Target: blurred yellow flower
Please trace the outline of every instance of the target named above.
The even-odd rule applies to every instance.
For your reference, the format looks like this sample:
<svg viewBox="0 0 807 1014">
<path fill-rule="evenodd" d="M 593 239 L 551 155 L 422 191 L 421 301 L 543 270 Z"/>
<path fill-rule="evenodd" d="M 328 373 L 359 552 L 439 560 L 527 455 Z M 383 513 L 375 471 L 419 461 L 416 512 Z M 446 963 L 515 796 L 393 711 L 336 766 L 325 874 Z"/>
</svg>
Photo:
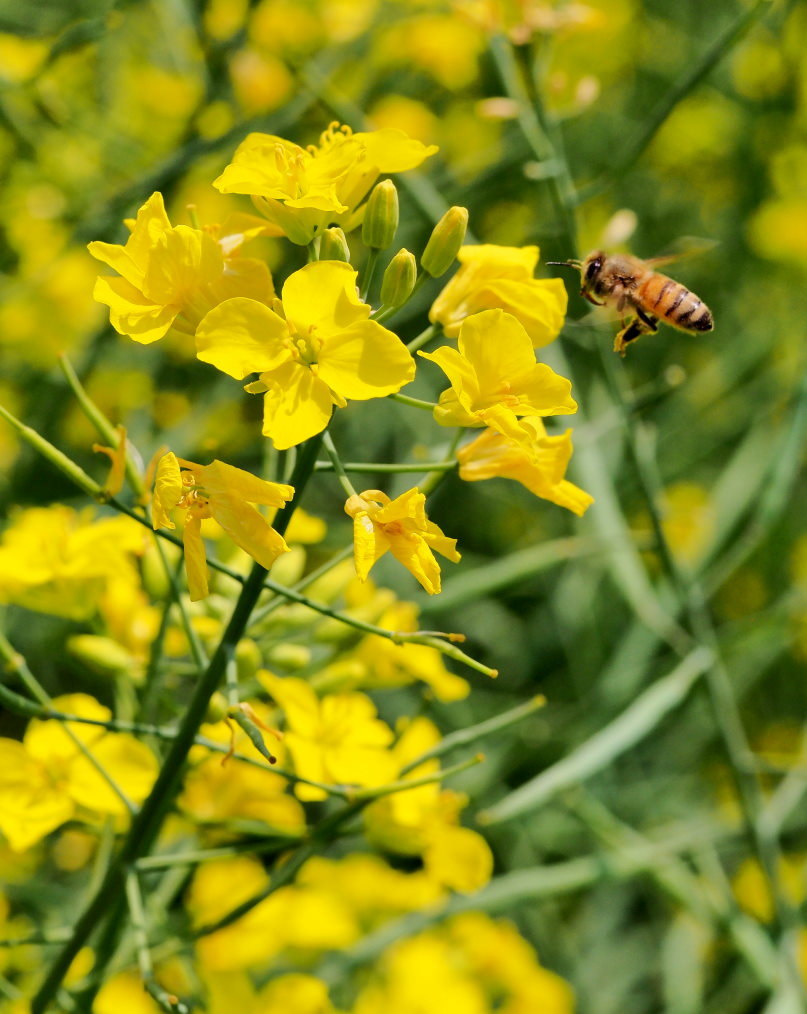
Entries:
<svg viewBox="0 0 807 1014">
<path fill-rule="evenodd" d="M 482 310 L 499 308 L 511 314 L 522 324 L 536 348 L 545 346 L 556 338 L 563 324 L 567 306 L 566 288 L 561 279 L 534 279 L 533 273 L 539 257 L 538 246 L 510 247 L 487 244 L 475 246 L 463 246 L 457 256 L 461 266 L 434 302 L 429 314 L 431 322 L 441 324 L 446 337 L 456 337 L 465 318 Z"/>
<path fill-rule="evenodd" d="M 220 192 L 250 195 L 259 211 L 271 222 L 280 227 L 292 242 L 304 245 L 330 224 L 338 224 L 348 231 L 359 222 L 356 210 L 381 174 L 400 172 L 415 168 L 438 149 L 434 146 L 425 146 L 394 127 L 367 133 L 353 133 L 349 127 L 333 123 L 321 134 L 319 144 L 303 148 L 294 143 L 272 135 L 252 132 L 238 147 L 231 162 L 213 184 Z"/>
<path fill-rule="evenodd" d="M 245 296 L 257 300 L 270 301 L 274 293 L 268 269 L 260 260 L 236 257 L 237 243 L 219 244 L 210 232 L 183 225 L 172 227 L 165 211 L 162 195 L 155 192 L 139 210 L 131 228 L 131 235 L 124 246 L 97 241 L 88 244 L 90 254 L 118 272 L 119 277 L 101 276 L 95 281 L 94 298 L 110 308 L 110 322 L 115 330 L 142 344 L 149 344 L 165 336 L 172 327 L 186 334 L 193 334 L 199 321 L 209 309 L 231 296 Z"/>
<path fill-rule="evenodd" d="M 571 383 L 544 364 L 536 363 L 532 342 L 526 330 L 514 316 L 499 309 L 490 309 L 465 318 L 459 330 L 458 349 L 444 346 L 431 353 L 420 352 L 421 357 L 436 363 L 444 372 L 452 385 L 440 397 L 434 416 L 440 425 L 478 427 L 490 424 L 490 420 L 503 415 L 514 420 L 516 416 L 546 416 L 574 413 L 578 404 L 571 398 Z"/>
<path fill-rule="evenodd" d="M 213 518 L 238 546 L 268 570 L 280 554 L 289 551 L 285 541 L 251 504 L 261 504 L 276 508 L 283 507 L 293 496 L 293 488 L 287 485 L 265 481 L 245 471 L 217 460 L 206 466 L 179 459 L 170 451 L 162 457 L 157 467 L 152 508 L 154 528 L 176 528 L 169 514 L 175 506 L 187 511 L 183 534 L 186 567 L 190 597 L 195 601 L 206 597 L 208 593 L 206 557 L 200 525 L 204 519 Z"/>
<path fill-rule="evenodd" d="M 425 510 L 425 496 L 416 487 L 391 500 L 383 491 L 371 490 L 349 497 L 345 505 L 345 512 L 354 520 L 354 560 L 359 580 L 365 580 L 374 564 L 388 551 L 412 574 L 429 594 L 439 593 L 441 586 L 440 567 L 434 555 L 434 550 L 453 562 L 461 560 L 456 548 L 456 540 L 446 537 L 439 527 L 427 518 Z"/>
<path fill-rule="evenodd" d="M 134 803 L 140 802 L 147 796 L 158 773 L 158 760 L 147 746 L 129 734 L 107 732 L 103 727 L 74 723 L 63 724 L 53 720 L 32 720 L 22 740 L 0 739 L 0 828 L 14 851 L 23 851 L 84 810 L 97 814 L 123 816 L 128 812 L 121 798 L 66 732 L 67 727 L 83 743 L 120 789 Z M 112 719 L 111 711 L 86 694 L 73 694 L 55 698 L 51 704 L 55 710 L 104 722 Z"/>
<path fill-rule="evenodd" d="M 41 612 L 77 620 L 88 619 L 96 612 L 110 583 L 121 578 L 140 585 L 133 557 L 143 552 L 144 540 L 140 526 L 126 517 L 96 518 L 91 508 L 78 513 L 67 506 L 57 504 L 46 508 L 31 508 L 12 515 L 12 523 L 5 532 L 0 547 L 0 601 L 13 603 Z"/>
<path fill-rule="evenodd" d="M 398 764 L 389 749 L 393 738 L 392 730 L 378 718 L 375 706 L 371 699 L 362 693 L 328 694 L 320 700 L 309 683 L 299 678 L 281 678 L 265 672 L 259 679 L 285 715 L 285 743 L 293 758 L 296 773 L 311 780 L 328 784 L 351 785 L 366 787 L 382 785 L 394 779 Z M 326 798 L 326 792 L 313 786 L 297 784 L 294 791 L 301 800 L 317 800 Z"/>
<path fill-rule="evenodd" d="M 541 419 L 527 418 L 511 422 L 501 418 L 496 420 L 497 429 L 489 428 L 473 441 L 459 449 L 457 456 L 460 465 L 459 476 L 466 481 L 478 481 L 495 477 L 510 478 L 519 482 L 535 495 L 582 515 L 593 502 L 593 498 L 564 477 L 572 452 L 571 429 L 559 436 L 548 436 Z"/>
<path fill-rule="evenodd" d="M 442 653 L 428 645 L 409 643 L 397 644 L 387 638 L 370 634 L 358 644 L 352 656 L 361 662 L 365 674 L 361 684 L 368 688 L 401 686 L 420 680 L 431 690 L 438 701 L 447 702 L 464 699 L 470 691 L 469 683 L 462 677 L 450 672 L 445 666 Z M 418 610 L 414 604 L 406 602 L 393 602 L 375 621 L 377 625 L 389 630 L 406 632 L 418 630 Z"/>
<path fill-rule="evenodd" d="M 366 400 L 393 394 L 414 378 L 414 360 L 397 336 L 369 318 L 371 308 L 360 301 L 356 288 L 356 271 L 344 262 L 326 261 L 311 263 L 290 276 L 284 284 L 282 298 L 273 309 L 248 298 L 235 298 L 224 302 L 205 317 L 197 331 L 198 357 L 238 380 L 259 371 L 261 380 L 246 387 L 251 393 L 266 393 L 263 431 L 278 449 L 287 449 L 322 431 L 328 425 L 334 405 L 344 407 L 347 400 Z"/>
</svg>

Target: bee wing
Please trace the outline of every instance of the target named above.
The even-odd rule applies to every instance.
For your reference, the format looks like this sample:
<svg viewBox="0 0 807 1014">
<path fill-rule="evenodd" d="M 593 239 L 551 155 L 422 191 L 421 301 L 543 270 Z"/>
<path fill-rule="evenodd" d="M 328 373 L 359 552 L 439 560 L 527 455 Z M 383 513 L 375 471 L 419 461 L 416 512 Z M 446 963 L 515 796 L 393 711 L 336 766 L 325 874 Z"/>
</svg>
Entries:
<svg viewBox="0 0 807 1014">
<path fill-rule="evenodd" d="M 645 259 L 644 263 L 653 269 L 689 258 L 703 254 L 713 249 L 718 245 L 718 241 L 699 237 L 681 237 L 668 252 L 657 257 Z"/>
</svg>

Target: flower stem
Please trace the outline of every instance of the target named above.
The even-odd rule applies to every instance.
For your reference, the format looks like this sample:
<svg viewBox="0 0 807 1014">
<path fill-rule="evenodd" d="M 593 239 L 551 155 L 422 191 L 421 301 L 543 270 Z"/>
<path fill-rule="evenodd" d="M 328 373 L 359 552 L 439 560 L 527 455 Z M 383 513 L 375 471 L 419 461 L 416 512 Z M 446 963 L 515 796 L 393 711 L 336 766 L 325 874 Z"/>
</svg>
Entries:
<svg viewBox="0 0 807 1014">
<path fill-rule="evenodd" d="M 359 495 L 352 484 L 340 459 L 333 441 L 329 433 L 325 433 L 323 439 L 323 445 L 330 459 L 330 463 L 343 489 L 348 497 Z M 315 470 L 316 470 L 319 463 L 315 463 Z"/>
<path fill-rule="evenodd" d="M 428 411 L 434 411 L 437 407 L 436 403 L 431 402 L 415 398 L 398 393 L 388 395 L 389 399 L 406 405 Z"/>
<path fill-rule="evenodd" d="M 363 302 L 366 302 L 379 257 L 379 250 L 370 247 L 364 267 L 360 291 L 360 297 Z"/>
<path fill-rule="evenodd" d="M 437 335 L 438 329 L 436 325 L 430 325 L 411 341 L 407 345 L 407 349 L 412 353 L 420 349 Z"/>
</svg>

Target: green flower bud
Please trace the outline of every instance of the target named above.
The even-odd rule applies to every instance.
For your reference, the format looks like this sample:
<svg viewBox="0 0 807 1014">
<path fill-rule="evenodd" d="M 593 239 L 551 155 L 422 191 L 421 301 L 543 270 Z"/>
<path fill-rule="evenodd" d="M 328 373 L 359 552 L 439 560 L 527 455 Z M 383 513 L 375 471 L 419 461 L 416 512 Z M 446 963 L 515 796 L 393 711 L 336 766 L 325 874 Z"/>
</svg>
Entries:
<svg viewBox="0 0 807 1014">
<path fill-rule="evenodd" d="M 243 638 L 236 644 L 235 657 L 238 679 L 244 681 L 253 677 L 263 661 L 261 652 L 256 642 L 250 638 Z"/>
<path fill-rule="evenodd" d="M 399 213 L 397 189 L 390 179 L 376 184 L 367 202 L 362 227 L 362 240 L 368 248 L 380 250 L 388 248 L 394 240 L 399 220 Z"/>
<path fill-rule="evenodd" d="M 228 714 L 228 704 L 224 695 L 217 690 L 210 699 L 205 715 L 204 722 L 212 724 L 220 721 Z"/>
<path fill-rule="evenodd" d="M 443 216 L 434 228 L 421 258 L 421 266 L 430 276 L 437 278 L 444 274 L 454 261 L 464 241 L 469 216 L 466 208 L 452 206 Z"/>
<path fill-rule="evenodd" d="M 384 273 L 381 290 L 381 302 L 383 306 L 396 307 L 404 304 L 412 293 L 416 280 L 417 268 L 415 256 L 403 247 L 391 260 Z"/>
<path fill-rule="evenodd" d="M 91 670 L 105 676 L 114 676 L 127 675 L 137 683 L 142 679 L 142 669 L 138 662 L 130 655 L 128 651 L 115 641 L 107 637 L 88 634 L 78 634 L 67 638 L 67 648 L 70 654 L 81 661 Z"/>
<path fill-rule="evenodd" d="M 311 663 L 311 650 L 304 645 L 282 642 L 272 646 L 268 652 L 268 663 L 273 667 L 288 670 L 300 670 Z"/>
<path fill-rule="evenodd" d="M 335 260 L 350 263 L 350 253 L 346 238 L 342 229 L 338 227 L 330 227 L 324 231 L 322 235 L 319 256 L 319 260 Z"/>
</svg>

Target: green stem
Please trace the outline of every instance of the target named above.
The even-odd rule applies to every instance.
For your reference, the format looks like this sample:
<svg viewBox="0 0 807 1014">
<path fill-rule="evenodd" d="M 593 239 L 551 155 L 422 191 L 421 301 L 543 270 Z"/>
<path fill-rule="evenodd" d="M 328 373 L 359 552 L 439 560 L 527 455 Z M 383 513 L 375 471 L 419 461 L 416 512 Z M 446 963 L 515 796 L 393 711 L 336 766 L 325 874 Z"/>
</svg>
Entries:
<svg viewBox="0 0 807 1014">
<path fill-rule="evenodd" d="M 456 467 L 456 460 L 400 464 L 390 463 L 354 462 L 342 462 L 341 465 L 345 472 L 390 474 L 420 473 L 427 469 L 431 471 L 441 470 L 448 471 Z M 321 472 L 336 471 L 334 464 L 330 461 L 317 461 L 314 471 Z"/>
<path fill-rule="evenodd" d="M 176 997 L 166 991 L 157 981 L 155 977 L 149 947 L 145 911 L 137 873 L 134 869 L 126 874 L 125 887 L 136 954 L 141 977 L 144 988 L 161 1009 L 169 1014 L 190 1014 L 190 1008 Z"/>
<path fill-rule="evenodd" d="M 343 489 L 348 497 L 354 496 L 358 495 L 350 480 L 342 463 L 330 434 L 326 433 L 323 439 L 323 445 L 329 457 L 331 466 L 336 474 Z"/>
<path fill-rule="evenodd" d="M 413 407 L 427 411 L 432 412 L 438 407 L 436 403 L 431 402 L 401 394 L 402 393 L 388 395 L 389 399 L 408 406 Z"/>
<path fill-rule="evenodd" d="M 433 324 L 426 328 L 417 336 L 406 345 L 411 354 L 420 349 L 438 335 L 438 326 Z"/>
<path fill-rule="evenodd" d="M 256 562 L 243 587 L 219 644 L 205 672 L 201 675 L 151 792 L 133 821 L 119 854 L 111 863 L 99 889 L 76 921 L 73 937 L 56 957 L 31 1003 L 31 1014 L 46 1014 L 70 965 L 97 925 L 122 892 L 126 870 L 152 847 L 170 806 L 179 789 L 186 759 L 206 714 L 210 700 L 220 684 L 228 662 L 234 657 L 235 649 L 247 626 L 251 614 L 263 590 L 267 571 Z M 321 440 L 314 438 L 304 445 L 298 459 L 294 477 L 295 495 L 276 523 L 276 529 L 283 534 L 312 474 Z M 99 978 L 104 970 L 97 969 Z"/>
<path fill-rule="evenodd" d="M 374 248 L 370 248 L 367 255 L 362 276 L 360 291 L 360 297 L 363 302 L 366 302 L 378 261 L 380 251 Z"/>
<path fill-rule="evenodd" d="M 403 778 L 381 786 L 355 791 L 351 794 L 351 800 L 365 802 L 372 802 L 386 796 L 440 782 L 447 778 L 465 771 L 485 761 L 484 754 L 479 753 L 450 767 L 417 778 L 409 779 Z"/>
</svg>

